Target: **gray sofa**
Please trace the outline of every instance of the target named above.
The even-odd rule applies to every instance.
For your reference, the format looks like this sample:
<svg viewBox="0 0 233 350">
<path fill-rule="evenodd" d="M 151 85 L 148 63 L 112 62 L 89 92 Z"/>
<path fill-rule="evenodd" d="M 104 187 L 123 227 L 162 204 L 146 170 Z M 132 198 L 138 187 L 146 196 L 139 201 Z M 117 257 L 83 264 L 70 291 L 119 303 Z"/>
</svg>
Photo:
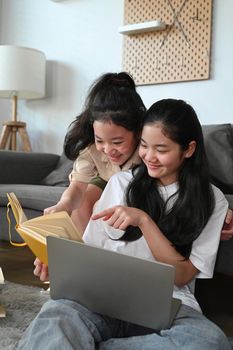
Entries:
<svg viewBox="0 0 233 350">
<path fill-rule="evenodd" d="M 15 192 L 21 203 L 27 217 L 31 218 L 42 214 L 44 209 L 56 203 L 69 183 L 68 176 L 72 168 L 73 162 L 66 158 L 64 154 L 60 155 L 45 153 L 30 153 L 7 151 L 0 151 L 0 240 L 8 240 L 8 224 L 6 216 L 6 207 L 7 203 L 6 192 Z M 233 124 L 221 124 L 219 125 L 203 125 L 203 131 L 208 159 L 213 182 L 223 191 L 227 198 L 232 209 L 233 207 Z M 216 267 L 216 272 L 222 272 L 233 275 L 233 238 L 229 241 L 225 242 L 221 242 Z M 12 226 L 13 239 L 17 242 L 21 242 L 21 239 Z"/>
<path fill-rule="evenodd" d="M 41 215 L 44 209 L 56 203 L 69 183 L 68 176 L 72 168 L 73 162 L 66 158 L 64 154 L 60 156 L 55 154 L 45 153 L 28 153 L 0 150 L 0 239 L 8 240 L 8 223 L 6 219 L 6 205 L 7 203 L 6 192 L 15 192 L 21 203 L 28 218 Z M 233 208 L 233 124 L 220 124 L 218 125 L 203 125 L 203 131 L 208 159 L 213 182 L 222 190 L 229 202 L 231 208 Z M 13 238 L 20 241 L 18 234 L 14 231 Z"/>
<path fill-rule="evenodd" d="M 45 153 L 30 153 L 6 151 L 0 151 L 0 239 L 8 240 L 8 223 L 6 217 L 6 207 L 7 203 L 6 192 L 15 192 L 21 203 L 28 218 L 34 217 L 42 214 L 44 209 L 56 203 L 69 183 L 68 176 L 72 168 L 73 162 L 67 159 L 64 154 L 60 155 Z M 229 202 L 231 208 L 233 208 L 233 124 L 221 124 L 219 125 L 204 125 L 203 128 L 204 139 L 213 183 L 217 185 L 224 193 Z M 220 249 L 221 254 L 219 254 L 216 267 L 218 272 L 226 272 L 233 275 L 233 240 L 226 242 L 221 242 Z M 16 231 L 12 229 L 14 241 L 22 241 Z"/>
</svg>

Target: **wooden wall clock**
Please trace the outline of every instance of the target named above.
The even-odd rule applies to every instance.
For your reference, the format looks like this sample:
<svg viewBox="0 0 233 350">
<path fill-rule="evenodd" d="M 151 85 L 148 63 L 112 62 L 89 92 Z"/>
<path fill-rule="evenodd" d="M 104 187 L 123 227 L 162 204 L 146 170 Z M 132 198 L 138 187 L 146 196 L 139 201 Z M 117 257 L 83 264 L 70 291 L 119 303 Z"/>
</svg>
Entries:
<svg viewBox="0 0 233 350">
<path fill-rule="evenodd" d="M 123 47 L 123 69 L 131 74 L 134 78 L 137 85 L 141 85 L 162 83 L 188 81 L 209 79 L 210 73 L 211 26 L 212 18 L 212 0 L 125 0 L 124 9 L 124 25 L 137 24 L 158 21 L 165 25 L 160 30 L 142 31 L 137 31 L 136 34 L 124 34 Z"/>
</svg>

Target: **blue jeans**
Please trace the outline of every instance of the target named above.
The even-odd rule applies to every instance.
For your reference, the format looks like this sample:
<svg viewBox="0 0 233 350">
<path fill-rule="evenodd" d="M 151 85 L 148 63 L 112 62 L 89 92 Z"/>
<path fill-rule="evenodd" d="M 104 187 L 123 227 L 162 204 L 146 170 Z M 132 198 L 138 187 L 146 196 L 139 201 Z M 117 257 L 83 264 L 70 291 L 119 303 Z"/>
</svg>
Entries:
<svg viewBox="0 0 233 350">
<path fill-rule="evenodd" d="M 182 350 L 230 350 L 231 348 L 229 343 L 223 332 L 214 324 L 198 312 L 187 306 L 182 305 L 170 329 L 163 330 L 157 333 L 150 329 L 107 317 L 94 313 L 77 303 L 67 300 L 51 300 L 44 304 L 44 305 L 39 313 L 29 326 L 18 345 L 18 350 L 22 349 L 27 350 L 68 350 L 72 349 L 81 350 L 168 350 L 173 349 Z"/>
</svg>

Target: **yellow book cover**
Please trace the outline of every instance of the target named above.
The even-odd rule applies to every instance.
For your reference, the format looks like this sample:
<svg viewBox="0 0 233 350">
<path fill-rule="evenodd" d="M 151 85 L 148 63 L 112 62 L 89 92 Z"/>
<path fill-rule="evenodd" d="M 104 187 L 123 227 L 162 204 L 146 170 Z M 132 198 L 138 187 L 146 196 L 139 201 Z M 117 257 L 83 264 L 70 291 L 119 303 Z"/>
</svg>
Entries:
<svg viewBox="0 0 233 350">
<path fill-rule="evenodd" d="M 28 220 L 25 214 L 19 201 L 14 193 L 7 193 L 8 200 L 15 218 L 16 222 L 15 228 L 25 242 L 34 254 L 34 255 L 40 259 L 43 263 L 48 264 L 47 250 L 46 241 L 46 237 L 49 235 L 57 236 L 68 239 L 78 241 L 83 243 L 82 238 L 67 212 L 58 212 L 44 215 Z"/>
</svg>

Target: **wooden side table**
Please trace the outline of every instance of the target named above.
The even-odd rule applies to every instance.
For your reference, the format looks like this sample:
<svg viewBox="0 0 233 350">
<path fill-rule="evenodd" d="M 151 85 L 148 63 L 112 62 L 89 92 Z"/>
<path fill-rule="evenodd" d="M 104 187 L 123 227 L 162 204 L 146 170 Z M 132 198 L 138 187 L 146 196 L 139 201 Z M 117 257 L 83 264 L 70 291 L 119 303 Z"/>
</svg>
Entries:
<svg viewBox="0 0 233 350">
<path fill-rule="evenodd" d="M 7 145 L 8 142 L 9 144 L 9 150 L 11 150 L 15 151 L 16 149 L 16 143 L 17 131 L 21 137 L 22 141 L 23 149 L 26 153 L 32 151 L 30 142 L 27 131 L 26 130 L 26 124 L 25 122 L 13 121 L 4 121 L 3 123 L 3 127 L 2 132 L 0 138 L 0 149 L 5 149 Z"/>
</svg>

